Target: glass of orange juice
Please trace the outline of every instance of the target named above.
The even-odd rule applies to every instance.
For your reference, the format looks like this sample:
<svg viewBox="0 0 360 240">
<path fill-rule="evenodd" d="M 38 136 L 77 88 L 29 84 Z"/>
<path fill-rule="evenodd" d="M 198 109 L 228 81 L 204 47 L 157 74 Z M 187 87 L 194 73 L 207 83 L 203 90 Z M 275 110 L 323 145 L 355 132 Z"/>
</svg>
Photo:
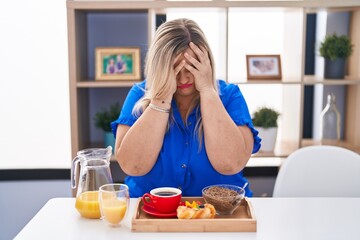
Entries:
<svg viewBox="0 0 360 240">
<path fill-rule="evenodd" d="M 128 186 L 124 184 L 119 184 L 113 183 L 115 184 L 108 184 L 102 185 L 99 189 L 99 204 L 101 216 L 101 219 L 112 226 L 116 227 L 121 225 L 120 224 L 126 215 L 129 204 L 129 193 Z"/>
</svg>

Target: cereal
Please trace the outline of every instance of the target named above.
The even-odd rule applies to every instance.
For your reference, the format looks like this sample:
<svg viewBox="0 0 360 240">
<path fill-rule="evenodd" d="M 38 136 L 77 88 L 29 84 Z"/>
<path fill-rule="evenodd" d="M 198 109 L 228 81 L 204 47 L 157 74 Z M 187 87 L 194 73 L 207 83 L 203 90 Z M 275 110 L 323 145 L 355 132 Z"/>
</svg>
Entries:
<svg viewBox="0 0 360 240">
<path fill-rule="evenodd" d="M 234 190 L 229 187 L 224 186 L 220 186 L 214 185 L 216 186 L 211 186 L 203 190 L 203 196 L 207 203 L 213 204 L 216 210 L 219 214 L 232 214 L 232 212 L 236 209 L 240 202 L 243 194 L 239 193 L 239 190 Z M 239 188 L 239 187 L 234 186 L 234 189 Z M 242 190 L 241 187 L 240 190 Z"/>
</svg>

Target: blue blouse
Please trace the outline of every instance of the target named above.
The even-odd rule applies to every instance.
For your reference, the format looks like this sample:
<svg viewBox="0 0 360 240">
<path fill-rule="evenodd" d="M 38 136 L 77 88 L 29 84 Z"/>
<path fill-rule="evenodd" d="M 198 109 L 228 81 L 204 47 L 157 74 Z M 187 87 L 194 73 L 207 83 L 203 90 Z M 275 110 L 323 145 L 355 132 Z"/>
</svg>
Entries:
<svg viewBox="0 0 360 240">
<path fill-rule="evenodd" d="M 199 142 L 196 134 L 194 130 L 196 123 L 196 110 L 194 109 L 187 119 L 187 127 L 183 122 L 180 113 L 174 100 L 172 102 L 172 110 L 174 117 L 174 121 L 165 135 L 163 145 L 160 151 L 157 161 L 149 173 L 143 176 L 126 176 L 125 182 L 129 187 L 131 197 L 139 197 L 154 188 L 167 186 L 181 189 L 184 196 L 202 196 L 201 191 L 205 186 L 224 183 L 242 186 L 248 181 L 243 176 L 242 171 L 233 175 L 224 175 L 217 172 L 212 166 L 208 158 L 203 141 L 199 151 Z M 246 125 L 251 129 L 254 139 L 253 153 L 256 153 L 260 148 L 260 140 L 257 130 L 255 130 L 250 116 L 246 102 L 238 86 L 232 84 L 228 84 L 222 80 L 218 81 L 220 99 L 230 116 L 237 126 Z M 110 124 L 115 137 L 118 124 L 132 126 L 138 118 L 132 114 L 132 110 L 136 102 L 144 95 L 145 81 L 144 81 L 133 86 L 129 92 L 118 119 Z M 252 197 L 252 193 L 248 185 L 246 188 L 246 196 Z"/>
</svg>

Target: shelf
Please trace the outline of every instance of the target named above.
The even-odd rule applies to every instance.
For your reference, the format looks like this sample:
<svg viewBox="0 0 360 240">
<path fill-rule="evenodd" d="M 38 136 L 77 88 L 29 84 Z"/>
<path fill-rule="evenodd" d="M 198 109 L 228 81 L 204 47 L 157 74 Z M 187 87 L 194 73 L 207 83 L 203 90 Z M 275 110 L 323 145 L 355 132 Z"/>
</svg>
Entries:
<svg viewBox="0 0 360 240">
<path fill-rule="evenodd" d="M 76 88 L 101 88 L 118 87 L 131 87 L 136 83 L 141 82 L 139 81 L 80 81 L 82 82 L 77 82 L 76 86 L 78 87 Z"/>
<path fill-rule="evenodd" d="M 360 154 L 360 146 L 356 146 L 352 144 L 345 141 L 330 140 L 320 141 L 322 140 L 307 139 L 303 139 L 301 143 L 301 145 L 302 147 L 318 145 L 328 145 L 341 147 L 346 148 L 359 154 Z"/>
<path fill-rule="evenodd" d="M 326 79 L 318 77 L 311 75 L 306 75 L 304 78 L 304 85 L 313 85 L 317 84 L 328 85 L 355 85 L 360 84 L 360 79 L 358 78 L 345 77 L 345 79 Z"/>
<path fill-rule="evenodd" d="M 346 141 L 327 140 L 325 141 L 310 139 L 303 139 L 301 142 L 301 146 L 294 142 L 288 141 L 277 142 L 275 148 L 274 152 L 264 152 L 260 150 L 258 153 L 252 155 L 252 159 L 260 158 L 261 159 L 278 159 L 275 161 L 279 161 L 279 159 L 288 157 L 290 154 L 301 147 L 311 146 L 318 145 L 327 145 L 343 147 L 360 154 L 360 146 L 356 146 Z"/>
<path fill-rule="evenodd" d="M 120 9 L 136 9 L 159 8 L 182 8 L 185 6 L 190 8 L 203 7 L 216 7 L 214 8 L 223 7 L 288 7 L 292 8 L 295 7 L 316 8 L 353 7 L 360 6 L 360 2 L 357 0 L 348 0 L 344 1 L 334 0 L 308 0 L 296 1 L 292 0 L 264 1 L 230 1 L 226 0 L 206 1 L 191 1 L 187 0 L 179 1 L 152 0 L 134 1 L 81 1 L 73 1 L 67 0 L 67 8 L 82 9 L 107 10 Z"/>
<path fill-rule="evenodd" d="M 295 142 L 291 141 L 278 141 L 273 152 L 264 152 L 260 150 L 258 153 L 252 155 L 253 158 L 257 158 L 257 157 L 261 158 L 266 157 L 275 157 L 282 158 L 286 157 L 296 150 L 299 149 L 299 144 Z"/>
<path fill-rule="evenodd" d="M 296 84 L 313 85 L 317 84 L 328 85 L 356 85 L 360 84 L 360 78 L 355 78 L 346 76 L 344 79 L 326 79 L 318 77 L 311 75 L 305 75 L 303 81 L 298 81 L 290 80 L 292 81 L 274 80 L 249 80 L 237 81 L 231 82 L 231 83 L 239 85 L 258 84 L 272 84 L 291 85 Z"/>
<path fill-rule="evenodd" d="M 275 157 L 251 157 L 246 165 L 246 167 L 280 167 L 285 158 Z"/>
<path fill-rule="evenodd" d="M 301 81 L 291 81 L 267 80 L 249 80 L 245 82 L 230 82 L 237 85 L 243 85 L 262 84 L 277 84 L 286 85 L 301 84 Z"/>
<path fill-rule="evenodd" d="M 230 82 L 237 85 L 242 85 L 265 84 L 272 84 L 291 85 L 295 85 L 299 84 L 310 85 L 320 84 L 325 85 L 356 85 L 360 84 L 360 79 L 356 78 L 351 78 L 347 77 L 344 79 L 328 79 L 318 78 L 314 76 L 304 76 L 304 82 L 298 81 L 290 81 L 268 80 L 253 80 L 241 82 Z M 97 88 L 118 87 L 132 87 L 135 83 L 139 83 L 140 81 L 101 81 L 87 80 L 89 81 L 81 81 L 76 84 L 77 88 Z"/>
</svg>

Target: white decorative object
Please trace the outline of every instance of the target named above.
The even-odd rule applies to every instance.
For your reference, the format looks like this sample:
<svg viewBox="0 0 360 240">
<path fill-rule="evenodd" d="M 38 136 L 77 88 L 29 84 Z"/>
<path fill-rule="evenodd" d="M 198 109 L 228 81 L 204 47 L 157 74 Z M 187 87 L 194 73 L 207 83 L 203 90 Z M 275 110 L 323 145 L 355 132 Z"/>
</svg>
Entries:
<svg viewBox="0 0 360 240">
<path fill-rule="evenodd" d="M 340 140 L 340 127 L 341 119 L 340 114 L 336 106 L 336 99 L 334 94 L 330 93 L 327 97 L 327 104 L 323 110 L 320 115 L 321 122 L 320 123 L 320 130 L 321 128 L 320 136 L 322 140 L 327 140 L 331 139 L 336 140 Z"/>
<path fill-rule="evenodd" d="M 265 128 L 261 127 L 256 127 L 256 128 L 259 132 L 259 136 L 262 138 L 260 151 L 265 152 L 270 152 L 274 151 L 275 146 L 277 137 L 278 127 Z"/>
</svg>

